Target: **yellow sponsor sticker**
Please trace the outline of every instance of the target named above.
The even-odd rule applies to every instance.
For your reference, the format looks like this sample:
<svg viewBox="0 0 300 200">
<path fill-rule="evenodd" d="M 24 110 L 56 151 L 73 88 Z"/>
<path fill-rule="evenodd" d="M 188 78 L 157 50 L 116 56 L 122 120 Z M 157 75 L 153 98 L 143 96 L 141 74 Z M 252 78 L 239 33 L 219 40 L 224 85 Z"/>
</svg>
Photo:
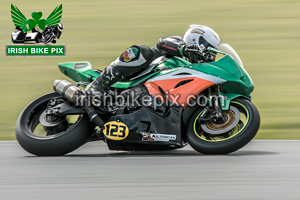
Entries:
<svg viewBox="0 0 300 200">
<path fill-rule="evenodd" d="M 104 125 L 104 129 L 103 132 L 106 137 L 113 140 L 121 140 L 125 139 L 128 135 L 129 134 L 129 130 L 127 126 L 124 123 L 116 121 L 112 121 L 110 122 L 109 122 Z"/>
</svg>

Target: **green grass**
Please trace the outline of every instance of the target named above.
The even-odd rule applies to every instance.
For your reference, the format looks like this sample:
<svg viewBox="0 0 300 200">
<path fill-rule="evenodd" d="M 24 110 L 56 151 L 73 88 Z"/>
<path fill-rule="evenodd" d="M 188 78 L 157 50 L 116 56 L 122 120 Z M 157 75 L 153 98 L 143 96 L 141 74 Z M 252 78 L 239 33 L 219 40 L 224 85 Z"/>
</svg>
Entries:
<svg viewBox="0 0 300 200">
<path fill-rule="evenodd" d="M 300 79 L 300 53 L 299 49 L 300 41 L 300 0 L 233 0 L 221 1 L 185 0 L 187 1 L 171 0 L 166 1 L 160 0 L 143 1 L 139 0 L 125 0 L 99 1 L 95 0 L 77 1 L 49 1 L 17 0 L 13 2 L 29 19 L 32 12 L 42 11 L 45 19 L 58 4 L 63 3 L 63 19 L 64 29 L 62 37 L 57 43 L 67 45 L 67 56 L 54 58 L 16 57 L 5 57 L 4 44 L 11 44 L 10 35 L 14 28 L 10 15 L 10 1 L 0 1 L 0 8 L 0 48 L 0 81 L 1 85 L 0 112 L 0 139 L 5 140 L 15 139 L 14 132 L 15 121 L 23 108 L 33 99 L 45 93 L 52 91 L 53 80 L 66 78 L 58 71 L 57 63 L 62 62 L 87 60 L 91 62 L 95 68 L 102 69 L 117 57 L 126 48 L 133 44 L 145 44 L 151 46 L 155 45 L 158 39 L 163 36 L 178 35 L 182 36 L 190 24 L 203 24 L 209 26 L 219 33 L 222 42 L 228 43 L 236 49 L 255 84 L 255 90 L 253 94 L 253 101 L 257 106 L 261 114 L 261 127 L 256 139 L 300 139 L 300 95 L 299 91 Z"/>
</svg>

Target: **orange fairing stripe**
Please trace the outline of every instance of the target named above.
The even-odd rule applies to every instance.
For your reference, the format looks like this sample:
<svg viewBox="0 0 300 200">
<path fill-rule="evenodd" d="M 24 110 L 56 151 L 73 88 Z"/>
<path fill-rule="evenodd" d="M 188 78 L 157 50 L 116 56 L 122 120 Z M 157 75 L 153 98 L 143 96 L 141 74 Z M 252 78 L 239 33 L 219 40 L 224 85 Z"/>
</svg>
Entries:
<svg viewBox="0 0 300 200">
<path fill-rule="evenodd" d="M 184 78 L 180 78 L 161 80 L 154 81 L 150 82 L 146 82 L 145 85 L 147 88 L 150 94 L 155 96 L 160 99 L 164 101 L 164 100 L 160 91 L 158 87 L 162 88 L 166 93 L 169 101 L 177 104 L 180 105 L 185 108 L 189 102 L 192 98 L 188 99 L 189 95 L 196 95 L 200 93 L 200 92 L 213 85 L 215 85 L 215 83 L 207 80 L 195 77 L 186 77 Z M 179 87 L 175 88 L 176 85 L 182 81 L 186 81 L 184 80 L 194 80 Z M 175 98 L 178 94 L 180 98 Z"/>
</svg>

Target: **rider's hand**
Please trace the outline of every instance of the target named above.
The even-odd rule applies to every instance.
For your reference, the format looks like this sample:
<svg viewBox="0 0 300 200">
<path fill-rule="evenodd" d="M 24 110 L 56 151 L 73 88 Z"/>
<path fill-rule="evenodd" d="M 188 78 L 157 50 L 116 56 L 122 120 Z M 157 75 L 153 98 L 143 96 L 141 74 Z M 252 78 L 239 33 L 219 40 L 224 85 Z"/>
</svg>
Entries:
<svg viewBox="0 0 300 200">
<path fill-rule="evenodd" d="M 183 52 L 183 54 L 187 57 L 191 58 L 192 60 L 197 61 L 201 60 L 203 57 L 202 51 L 199 47 L 199 46 L 195 44 L 191 44 L 189 45 L 184 47 Z"/>
</svg>

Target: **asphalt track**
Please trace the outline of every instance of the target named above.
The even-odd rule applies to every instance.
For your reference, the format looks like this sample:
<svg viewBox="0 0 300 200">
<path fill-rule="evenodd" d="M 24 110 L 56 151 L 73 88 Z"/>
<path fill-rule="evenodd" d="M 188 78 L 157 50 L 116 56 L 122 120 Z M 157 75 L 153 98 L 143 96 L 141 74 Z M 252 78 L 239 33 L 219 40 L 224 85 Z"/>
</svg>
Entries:
<svg viewBox="0 0 300 200">
<path fill-rule="evenodd" d="M 179 150 L 159 152 L 121 152 L 109 151 L 103 142 L 92 142 L 63 157 L 36 157 L 27 153 L 15 142 L 0 142 L 0 200 L 26 199 L 35 200 L 79 199 L 90 200 L 94 199 L 143 200 L 193 199 L 197 200 L 202 199 L 206 200 L 215 199 L 241 200 L 254 199 L 276 199 L 280 200 L 291 199 L 300 200 L 300 141 L 253 141 L 247 146 L 232 154 L 221 156 L 208 156 L 197 153 L 188 146 Z"/>
</svg>

